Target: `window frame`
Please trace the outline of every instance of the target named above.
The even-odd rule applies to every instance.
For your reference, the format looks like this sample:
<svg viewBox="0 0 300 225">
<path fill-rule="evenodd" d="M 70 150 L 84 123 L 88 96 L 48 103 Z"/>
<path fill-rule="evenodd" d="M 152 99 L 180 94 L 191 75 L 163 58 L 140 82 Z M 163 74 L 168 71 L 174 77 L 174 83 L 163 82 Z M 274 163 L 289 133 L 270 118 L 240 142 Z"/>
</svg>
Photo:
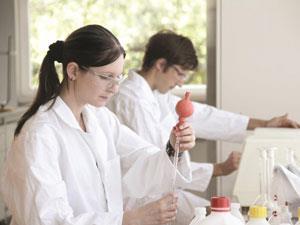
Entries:
<svg viewBox="0 0 300 225">
<path fill-rule="evenodd" d="M 16 31 L 15 39 L 16 49 L 18 53 L 16 56 L 16 60 L 15 64 L 17 91 L 16 90 L 18 103 L 26 103 L 31 101 L 36 91 L 35 89 L 31 88 L 30 58 L 29 39 L 29 15 L 28 0 L 15 0 L 15 33 Z"/>
<path fill-rule="evenodd" d="M 15 0 L 15 10 L 16 14 L 15 17 L 16 25 L 15 29 L 16 35 L 16 48 L 18 53 L 16 57 L 16 61 L 15 66 L 16 70 L 17 98 L 19 104 L 31 102 L 36 92 L 36 88 L 31 88 L 31 75 L 30 54 L 29 37 L 30 39 L 29 30 L 29 0 Z M 199 102 L 205 103 L 207 98 L 207 84 L 185 84 L 181 88 L 177 87 L 170 92 L 179 96 L 183 96 L 186 91 L 192 92 L 194 97 L 192 99 Z"/>
</svg>

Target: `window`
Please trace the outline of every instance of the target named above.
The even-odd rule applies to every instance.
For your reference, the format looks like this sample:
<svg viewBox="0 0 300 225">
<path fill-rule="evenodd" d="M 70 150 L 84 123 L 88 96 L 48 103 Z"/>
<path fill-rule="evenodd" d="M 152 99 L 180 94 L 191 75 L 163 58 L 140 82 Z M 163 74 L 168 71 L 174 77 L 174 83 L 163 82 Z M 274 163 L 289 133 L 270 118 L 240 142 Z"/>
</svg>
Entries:
<svg viewBox="0 0 300 225">
<path fill-rule="evenodd" d="M 86 0 L 28 0 L 30 49 L 30 87 L 35 88 L 38 83 L 37 78 L 40 64 L 48 49 L 48 45 L 58 40 L 62 40 L 72 31 L 83 25 L 96 23 L 102 25 L 112 31 L 118 38 L 125 48 L 127 53 L 125 67 L 125 73 L 131 68 L 138 68 L 141 64 L 145 44 L 150 36 L 162 29 L 169 29 L 189 37 L 193 42 L 197 50 L 200 64 L 198 72 L 186 83 L 193 84 L 206 84 L 206 0 L 171 0 L 167 1 L 151 0 L 128 0 L 108 1 Z"/>
</svg>

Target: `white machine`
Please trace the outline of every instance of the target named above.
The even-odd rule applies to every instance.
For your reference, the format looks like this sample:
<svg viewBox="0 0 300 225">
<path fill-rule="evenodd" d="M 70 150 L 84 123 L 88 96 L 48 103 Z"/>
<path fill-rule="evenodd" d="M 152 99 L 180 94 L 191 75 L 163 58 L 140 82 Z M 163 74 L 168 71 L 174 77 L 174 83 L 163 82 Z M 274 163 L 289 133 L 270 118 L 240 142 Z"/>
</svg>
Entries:
<svg viewBox="0 0 300 225">
<path fill-rule="evenodd" d="M 254 131 L 253 135 L 249 136 L 246 140 L 245 144 L 242 158 L 238 172 L 233 192 L 233 195 L 237 197 L 240 202 L 242 206 L 248 206 L 252 205 L 260 194 L 261 193 L 260 189 L 261 165 L 260 159 L 261 157 L 260 153 L 263 148 L 274 148 L 274 162 L 275 166 L 279 164 L 283 166 L 287 166 L 290 162 L 291 159 L 289 158 L 288 151 L 293 150 L 296 165 L 299 166 L 299 161 L 296 159 L 300 159 L 300 129 L 268 128 L 259 128 Z"/>
</svg>

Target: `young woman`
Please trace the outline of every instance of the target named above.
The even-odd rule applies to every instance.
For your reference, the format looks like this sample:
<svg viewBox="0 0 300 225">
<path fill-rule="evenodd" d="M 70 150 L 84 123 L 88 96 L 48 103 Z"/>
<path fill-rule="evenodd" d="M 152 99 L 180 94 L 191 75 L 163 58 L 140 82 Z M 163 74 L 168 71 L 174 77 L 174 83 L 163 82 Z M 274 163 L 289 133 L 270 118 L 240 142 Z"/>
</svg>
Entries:
<svg viewBox="0 0 300 225">
<path fill-rule="evenodd" d="M 155 202 L 150 203 L 142 207 L 123 212 L 123 197 L 131 197 L 138 198 L 150 194 L 155 194 L 169 191 L 172 175 L 174 170 L 171 159 L 176 137 L 180 138 L 180 151 L 185 153 L 180 157 L 177 179 L 178 185 L 191 181 L 191 176 L 188 158 L 184 151 L 193 148 L 195 138 L 191 127 L 185 123 L 178 134 L 171 133 L 169 150 L 162 151 L 144 141 L 128 128 L 120 124 L 116 117 L 104 107 L 112 95 L 118 90 L 118 86 L 122 79 L 122 75 L 125 53 L 118 40 L 106 29 L 98 25 L 89 25 L 76 30 L 64 41 L 58 41 L 50 46 L 40 69 L 38 91 L 34 102 L 25 114 L 21 118 L 15 131 L 15 138 L 12 146 L 8 153 L 2 176 L 2 193 L 5 201 L 12 215 L 12 225 L 77 225 L 162 224 L 174 220 L 176 213 L 176 198 L 175 194 L 169 194 Z M 54 61 L 61 62 L 64 70 L 61 82 L 55 68 Z M 123 191 L 127 196 L 122 196 Z"/>
</svg>

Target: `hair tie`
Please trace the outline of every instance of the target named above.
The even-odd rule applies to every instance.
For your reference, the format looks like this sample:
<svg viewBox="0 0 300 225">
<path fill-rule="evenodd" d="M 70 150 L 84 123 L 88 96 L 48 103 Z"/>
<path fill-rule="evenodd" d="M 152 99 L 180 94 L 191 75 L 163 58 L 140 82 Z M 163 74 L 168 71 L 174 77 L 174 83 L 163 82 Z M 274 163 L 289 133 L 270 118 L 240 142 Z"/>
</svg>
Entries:
<svg viewBox="0 0 300 225">
<path fill-rule="evenodd" d="M 49 49 L 47 53 L 50 59 L 54 61 L 56 61 L 60 63 L 62 63 L 63 59 L 63 53 L 64 41 L 56 41 L 56 42 L 51 44 L 49 47 Z"/>
</svg>

